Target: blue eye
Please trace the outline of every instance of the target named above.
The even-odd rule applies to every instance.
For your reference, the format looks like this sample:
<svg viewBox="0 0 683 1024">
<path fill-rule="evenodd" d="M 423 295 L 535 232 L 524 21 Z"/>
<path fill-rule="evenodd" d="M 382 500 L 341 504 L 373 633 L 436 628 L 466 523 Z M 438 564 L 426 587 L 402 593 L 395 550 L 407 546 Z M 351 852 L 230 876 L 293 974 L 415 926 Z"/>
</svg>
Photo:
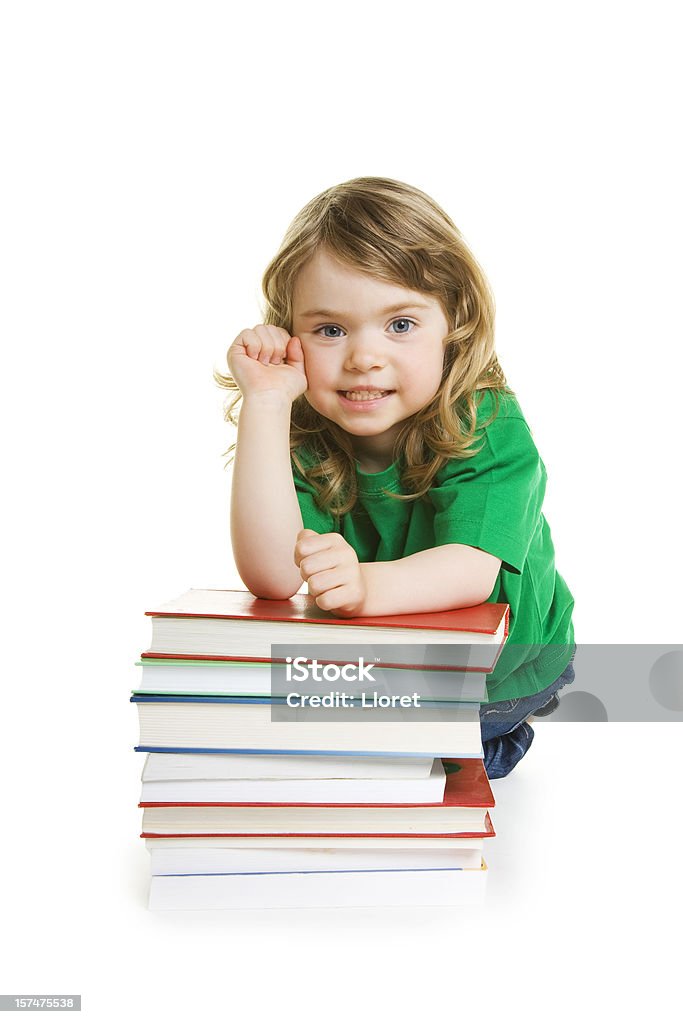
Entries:
<svg viewBox="0 0 683 1024">
<path fill-rule="evenodd" d="M 401 324 L 408 325 L 408 329 L 411 326 L 415 326 L 415 321 L 411 320 L 407 318 L 402 317 L 392 321 L 392 326 L 396 324 Z M 409 329 L 407 330 L 401 330 L 393 333 L 405 334 L 409 333 Z"/>
<path fill-rule="evenodd" d="M 319 327 L 315 332 L 325 338 L 332 340 L 336 340 L 344 335 L 343 330 L 336 325 L 330 324 Z M 393 320 L 390 326 L 403 325 L 404 329 L 391 331 L 396 334 L 403 335 L 411 332 L 411 328 L 416 326 L 416 322 L 409 318 L 401 317 Z M 339 332 L 334 334 L 325 333 L 329 331 Z"/>
</svg>

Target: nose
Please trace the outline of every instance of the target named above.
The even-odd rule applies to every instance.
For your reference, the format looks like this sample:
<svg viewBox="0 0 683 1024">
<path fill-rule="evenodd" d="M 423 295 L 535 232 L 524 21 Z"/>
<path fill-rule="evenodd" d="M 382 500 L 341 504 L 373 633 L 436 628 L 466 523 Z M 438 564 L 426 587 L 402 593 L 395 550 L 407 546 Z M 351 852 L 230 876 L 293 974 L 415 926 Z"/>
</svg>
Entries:
<svg viewBox="0 0 683 1024">
<path fill-rule="evenodd" d="M 382 338 L 377 336 L 375 332 L 369 330 L 364 332 L 356 332 L 349 338 L 345 363 L 345 369 L 366 372 L 373 369 L 382 369 L 386 364 L 386 355 Z"/>
</svg>

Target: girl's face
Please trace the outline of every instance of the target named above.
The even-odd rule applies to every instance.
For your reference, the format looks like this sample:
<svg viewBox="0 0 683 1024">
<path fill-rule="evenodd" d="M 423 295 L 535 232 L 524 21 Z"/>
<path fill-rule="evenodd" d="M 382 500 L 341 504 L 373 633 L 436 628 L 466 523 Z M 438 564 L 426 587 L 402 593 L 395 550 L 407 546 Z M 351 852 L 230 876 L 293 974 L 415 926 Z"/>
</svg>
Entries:
<svg viewBox="0 0 683 1024">
<path fill-rule="evenodd" d="M 388 283 L 344 265 L 322 248 L 304 265 L 297 278 L 293 298 L 293 334 L 301 339 L 308 383 L 307 400 L 323 416 L 339 425 L 350 437 L 362 470 L 377 471 L 391 464 L 393 444 L 403 424 L 423 408 L 435 395 L 441 383 L 444 353 L 443 341 L 448 332 L 448 323 L 440 302 L 432 296 Z"/>
</svg>

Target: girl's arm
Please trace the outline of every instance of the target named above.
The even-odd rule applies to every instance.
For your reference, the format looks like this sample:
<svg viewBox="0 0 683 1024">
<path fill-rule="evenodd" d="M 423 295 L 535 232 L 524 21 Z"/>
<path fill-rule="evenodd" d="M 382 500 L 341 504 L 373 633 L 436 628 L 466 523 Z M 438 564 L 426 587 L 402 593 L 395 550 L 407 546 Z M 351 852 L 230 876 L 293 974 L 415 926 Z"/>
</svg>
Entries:
<svg viewBox="0 0 683 1024">
<path fill-rule="evenodd" d="M 298 536 L 295 551 L 295 561 L 319 607 L 343 616 L 375 616 L 438 611 L 480 604 L 487 600 L 493 590 L 501 564 L 500 559 L 478 548 L 462 544 L 446 544 L 393 561 L 366 563 L 359 563 L 354 549 L 337 533 L 318 534 L 310 530 L 303 530 Z"/>
<path fill-rule="evenodd" d="M 432 612 L 476 605 L 486 601 L 493 590 L 502 561 L 484 550 L 461 544 L 447 544 L 411 555 L 392 562 L 363 563 L 359 566 L 366 585 L 366 596 L 362 606 L 364 611 L 356 611 L 355 615 L 383 615 L 407 613 Z"/>
<path fill-rule="evenodd" d="M 297 534 L 303 527 L 290 463 L 289 434 L 292 401 L 307 387 L 300 342 L 281 328 L 260 325 L 252 330 L 241 332 L 227 355 L 230 369 L 243 394 L 238 426 L 231 499 L 231 538 L 236 567 L 244 583 L 255 596 L 272 599 L 287 599 L 297 592 L 303 581 L 292 556 Z"/>
</svg>

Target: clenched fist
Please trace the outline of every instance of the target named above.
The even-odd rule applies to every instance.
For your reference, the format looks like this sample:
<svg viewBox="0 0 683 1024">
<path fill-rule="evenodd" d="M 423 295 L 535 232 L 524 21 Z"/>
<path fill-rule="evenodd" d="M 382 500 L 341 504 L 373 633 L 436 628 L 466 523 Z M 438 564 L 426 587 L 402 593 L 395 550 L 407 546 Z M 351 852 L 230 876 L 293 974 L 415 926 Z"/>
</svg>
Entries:
<svg viewBox="0 0 683 1024">
<path fill-rule="evenodd" d="M 303 353 L 300 338 L 289 335 L 285 329 L 271 325 L 261 324 L 241 332 L 230 347 L 227 358 L 230 371 L 245 397 L 264 392 L 279 391 L 291 401 L 303 394 L 307 388 Z"/>
<path fill-rule="evenodd" d="M 309 528 L 298 532 L 294 555 L 295 564 L 299 567 L 302 579 L 308 584 L 309 593 L 315 597 L 316 603 L 323 610 L 335 611 L 341 616 L 351 617 L 362 614 L 362 606 L 368 593 L 362 567 L 353 548 L 337 533 L 319 534 Z"/>
</svg>

